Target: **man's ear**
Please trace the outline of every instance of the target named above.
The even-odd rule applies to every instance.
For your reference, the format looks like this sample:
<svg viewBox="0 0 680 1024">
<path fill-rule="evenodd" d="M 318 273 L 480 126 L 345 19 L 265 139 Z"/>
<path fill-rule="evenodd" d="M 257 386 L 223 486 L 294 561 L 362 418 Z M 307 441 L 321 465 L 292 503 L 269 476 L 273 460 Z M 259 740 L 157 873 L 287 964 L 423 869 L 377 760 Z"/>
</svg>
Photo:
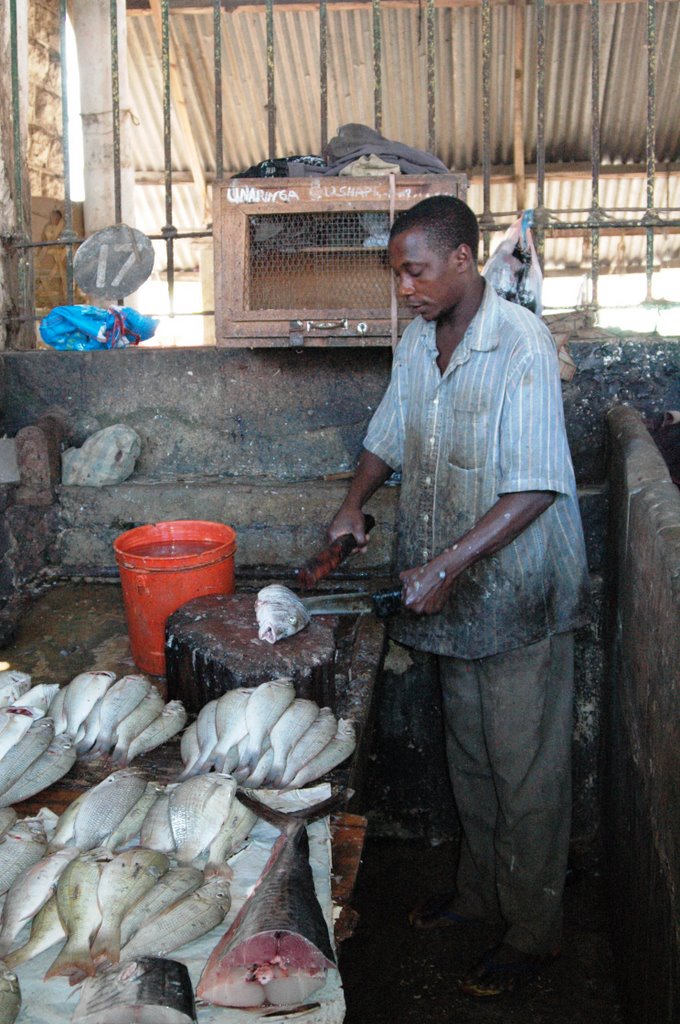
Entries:
<svg viewBox="0 0 680 1024">
<path fill-rule="evenodd" d="M 465 272 L 469 267 L 473 261 L 472 251 L 466 243 L 461 243 L 457 248 L 450 253 L 449 260 L 449 266 L 454 272 L 461 273 Z"/>
</svg>

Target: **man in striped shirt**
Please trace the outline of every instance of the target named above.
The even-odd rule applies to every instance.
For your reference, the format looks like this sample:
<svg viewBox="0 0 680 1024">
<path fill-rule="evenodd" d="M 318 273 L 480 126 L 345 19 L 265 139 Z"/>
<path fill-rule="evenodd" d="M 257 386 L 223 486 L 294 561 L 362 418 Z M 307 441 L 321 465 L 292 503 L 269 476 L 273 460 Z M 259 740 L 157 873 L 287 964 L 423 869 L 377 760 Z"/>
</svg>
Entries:
<svg viewBox="0 0 680 1024">
<path fill-rule="evenodd" d="M 391 623 L 392 639 L 439 656 L 449 771 L 464 833 L 454 894 L 420 905 L 410 917 L 415 926 L 461 925 L 473 919 L 499 923 L 502 941 L 486 953 L 459 984 L 466 993 L 480 997 L 500 996 L 534 975 L 558 952 L 561 938 L 561 907 L 570 832 L 573 675 L 573 629 L 587 621 L 588 575 L 574 476 L 565 431 L 556 349 L 549 331 L 534 314 L 499 297 L 477 271 L 478 225 L 472 210 L 456 198 L 441 196 L 426 199 L 398 217 L 390 234 L 389 255 L 400 295 L 415 315 L 395 351 L 390 385 L 369 426 L 352 485 L 329 530 L 330 539 L 352 531 L 361 550 L 366 544 L 361 507 L 395 469 L 402 472 L 398 525 L 398 559 L 405 612 Z"/>
</svg>

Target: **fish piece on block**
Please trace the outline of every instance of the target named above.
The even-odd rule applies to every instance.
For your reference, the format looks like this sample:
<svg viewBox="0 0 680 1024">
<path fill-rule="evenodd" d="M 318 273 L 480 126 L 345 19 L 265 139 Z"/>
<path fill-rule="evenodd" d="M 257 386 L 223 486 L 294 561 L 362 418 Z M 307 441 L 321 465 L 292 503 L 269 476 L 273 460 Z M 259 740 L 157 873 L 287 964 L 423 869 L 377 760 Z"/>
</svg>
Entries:
<svg viewBox="0 0 680 1024">
<path fill-rule="evenodd" d="M 117 1024 L 124 1019 L 143 1024 L 191 1024 L 197 1020 L 192 986 L 186 966 L 178 961 L 157 957 L 140 957 L 98 972 L 96 977 L 87 979 L 83 986 L 81 999 L 73 1018 L 74 1024 Z"/>
<path fill-rule="evenodd" d="M 201 597 L 184 605 L 168 619 L 166 630 L 166 674 L 169 698 L 182 700 L 189 713 L 197 714 L 205 704 L 232 689 L 254 687 L 273 679 L 287 677 L 292 680 L 298 697 L 315 700 L 320 706 L 335 707 L 334 675 L 337 619 L 331 616 L 314 617 L 307 627 L 294 635 L 273 644 L 260 640 L 252 593 Z"/>
</svg>

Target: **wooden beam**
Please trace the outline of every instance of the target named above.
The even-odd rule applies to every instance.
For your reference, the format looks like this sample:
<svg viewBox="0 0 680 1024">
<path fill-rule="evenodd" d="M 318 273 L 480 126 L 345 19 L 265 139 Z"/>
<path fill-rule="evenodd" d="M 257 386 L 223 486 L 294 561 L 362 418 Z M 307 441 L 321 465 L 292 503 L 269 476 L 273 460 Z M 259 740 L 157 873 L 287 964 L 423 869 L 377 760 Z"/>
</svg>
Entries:
<svg viewBox="0 0 680 1024">
<path fill-rule="evenodd" d="M 516 208 L 522 211 L 525 207 L 526 186 L 525 175 L 524 146 L 524 108 L 523 104 L 524 92 L 525 36 L 524 24 L 525 18 L 525 0 L 515 0 L 515 8 L 514 29 L 515 33 L 514 48 L 513 118 L 513 146 L 514 172 L 516 192 Z"/>
<path fill-rule="evenodd" d="M 222 0 L 222 8 L 225 13 L 237 13 L 243 11 L 265 11 L 264 0 Z M 206 0 L 169 0 L 170 13 L 212 11 L 212 5 Z M 299 11 L 319 10 L 319 0 L 276 0 L 276 11 Z M 328 7 L 337 10 L 359 10 L 371 8 L 373 0 L 327 0 Z M 129 15 L 147 15 L 151 13 L 151 5 L 156 0 L 127 0 L 127 10 Z M 481 0 L 434 0 L 435 8 L 445 9 L 481 6 Z M 423 0 L 382 0 L 382 8 L 411 8 L 418 9 Z M 605 4 L 646 4 L 646 0 L 599 0 Z M 547 5 L 574 4 L 585 5 L 584 0 L 546 0 Z M 491 0 L 492 6 L 512 6 L 515 0 Z M 657 0 L 658 3 L 674 3 L 678 0 Z M 529 4 L 533 6 L 533 0 L 529 0 Z"/>
</svg>

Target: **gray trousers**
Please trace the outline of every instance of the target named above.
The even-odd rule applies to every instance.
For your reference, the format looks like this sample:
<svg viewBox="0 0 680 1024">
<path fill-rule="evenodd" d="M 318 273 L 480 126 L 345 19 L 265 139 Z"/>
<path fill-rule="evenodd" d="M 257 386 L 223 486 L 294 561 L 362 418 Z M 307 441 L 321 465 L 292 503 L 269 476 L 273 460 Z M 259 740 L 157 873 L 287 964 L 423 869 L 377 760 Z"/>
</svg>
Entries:
<svg viewBox="0 0 680 1024">
<path fill-rule="evenodd" d="M 563 633 L 519 650 L 472 661 L 442 656 L 438 658 L 442 688 L 448 765 L 463 833 L 454 910 L 467 915 L 505 923 L 504 941 L 529 954 L 544 955 L 559 950 L 562 922 L 562 900 L 570 833 L 571 811 L 571 747 L 573 723 L 573 633 Z"/>
</svg>

